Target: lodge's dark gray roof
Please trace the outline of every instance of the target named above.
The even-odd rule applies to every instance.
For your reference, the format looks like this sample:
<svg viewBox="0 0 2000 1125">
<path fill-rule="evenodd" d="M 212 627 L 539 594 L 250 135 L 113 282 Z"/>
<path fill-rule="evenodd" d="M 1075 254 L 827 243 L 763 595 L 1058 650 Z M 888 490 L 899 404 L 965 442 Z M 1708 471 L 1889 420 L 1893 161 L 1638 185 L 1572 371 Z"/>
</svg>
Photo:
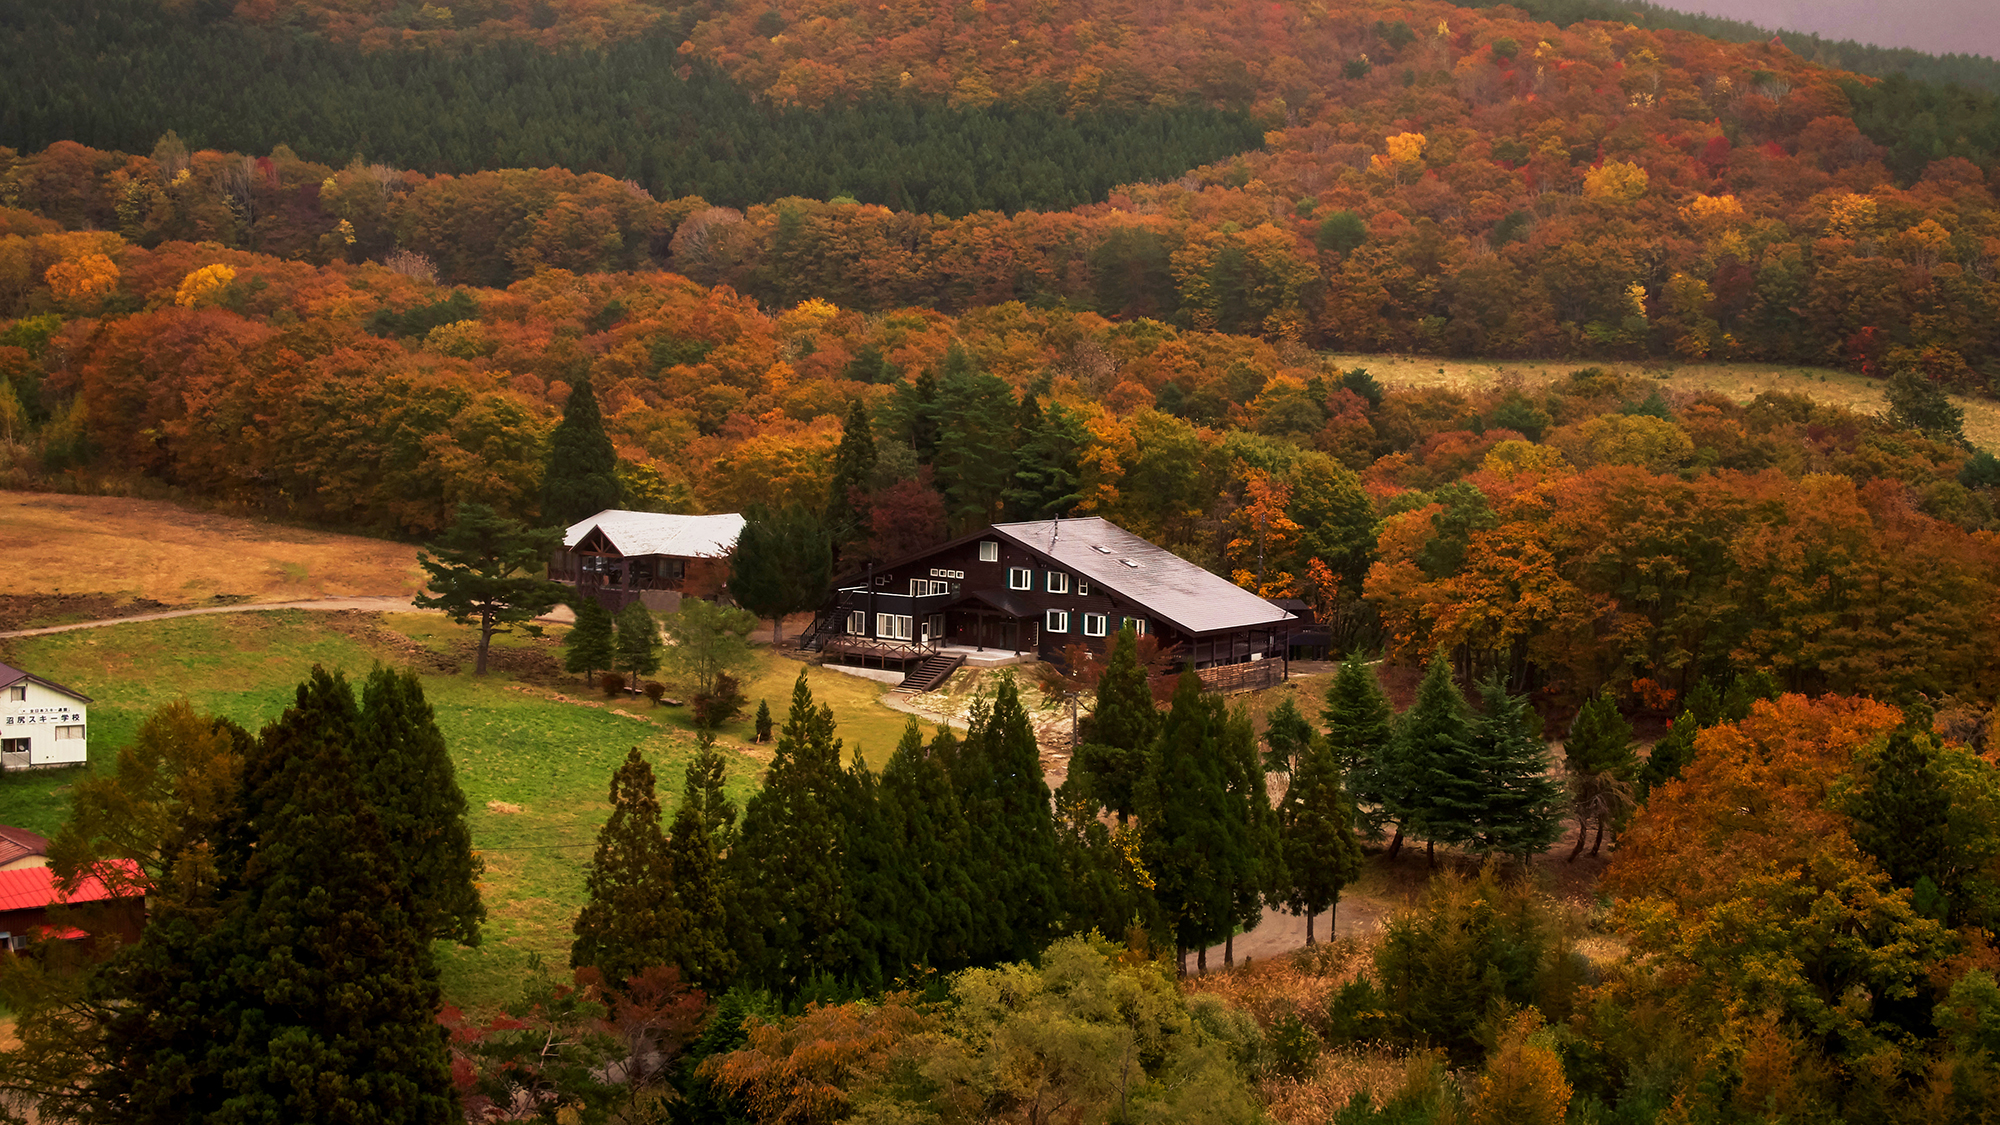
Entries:
<svg viewBox="0 0 2000 1125">
<path fill-rule="evenodd" d="M 1187 633 L 1198 634 L 1282 622 L 1294 618 L 1288 611 L 1100 517 L 994 524 L 991 530 L 1136 604 Z"/>
</svg>

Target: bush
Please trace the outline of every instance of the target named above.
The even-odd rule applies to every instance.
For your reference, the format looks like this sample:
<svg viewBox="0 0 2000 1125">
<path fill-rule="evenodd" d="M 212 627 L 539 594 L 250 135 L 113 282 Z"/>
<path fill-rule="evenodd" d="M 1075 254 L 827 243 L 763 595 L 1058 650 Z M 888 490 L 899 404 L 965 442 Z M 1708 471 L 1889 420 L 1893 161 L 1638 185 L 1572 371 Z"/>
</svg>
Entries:
<svg viewBox="0 0 2000 1125">
<path fill-rule="evenodd" d="M 615 698 L 626 690 L 626 679 L 621 673 L 613 672 L 606 672 L 600 678 L 599 682 L 606 698 Z"/>
<path fill-rule="evenodd" d="M 699 728 L 711 730 L 736 717 L 743 709 L 747 701 L 736 678 L 724 673 L 717 673 L 714 689 L 708 693 L 696 695 L 693 700 L 695 722 Z"/>
<path fill-rule="evenodd" d="M 666 691 L 666 685 L 658 681 L 649 680 L 643 684 L 641 690 L 654 706 L 658 706 Z"/>
</svg>

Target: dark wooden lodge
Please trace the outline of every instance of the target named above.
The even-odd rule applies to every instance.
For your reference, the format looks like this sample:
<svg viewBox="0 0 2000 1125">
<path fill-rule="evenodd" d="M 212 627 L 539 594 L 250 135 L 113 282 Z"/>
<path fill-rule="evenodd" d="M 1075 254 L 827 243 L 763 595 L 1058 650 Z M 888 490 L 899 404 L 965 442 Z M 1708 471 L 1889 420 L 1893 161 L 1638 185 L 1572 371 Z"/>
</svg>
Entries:
<svg viewBox="0 0 2000 1125">
<path fill-rule="evenodd" d="M 1059 662 L 1067 646 L 1081 642 L 1102 651 L 1127 623 L 1172 650 L 1214 688 L 1258 687 L 1282 679 L 1295 617 L 1290 612 L 1099 517 L 991 525 L 975 533 L 843 579 L 799 643 L 823 651 L 829 658 L 904 667 L 949 650 L 1013 653 Z"/>
</svg>

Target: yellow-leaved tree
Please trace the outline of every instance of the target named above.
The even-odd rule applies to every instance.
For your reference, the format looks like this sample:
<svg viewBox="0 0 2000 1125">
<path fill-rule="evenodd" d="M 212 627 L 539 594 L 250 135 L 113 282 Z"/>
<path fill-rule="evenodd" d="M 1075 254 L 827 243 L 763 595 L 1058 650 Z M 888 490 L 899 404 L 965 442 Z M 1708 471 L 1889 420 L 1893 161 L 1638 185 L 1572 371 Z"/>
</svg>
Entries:
<svg viewBox="0 0 2000 1125">
<path fill-rule="evenodd" d="M 99 253 L 57 262 L 46 270 L 44 276 L 57 300 L 71 306 L 88 304 L 109 295 L 118 285 L 120 270 L 109 256 Z"/>
<path fill-rule="evenodd" d="M 185 308 L 192 308 L 216 304 L 224 289 L 236 278 L 236 271 L 229 266 L 218 263 L 202 267 L 190 272 L 179 285 L 175 298 L 175 305 Z"/>
<path fill-rule="evenodd" d="M 1619 204 L 1629 204 L 1644 196 L 1649 184 L 1649 174 L 1638 165 L 1623 161 L 1610 161 L 1585 173 L 1584 182 L 1584 194 L 1586 198 Z"/>
</svg>

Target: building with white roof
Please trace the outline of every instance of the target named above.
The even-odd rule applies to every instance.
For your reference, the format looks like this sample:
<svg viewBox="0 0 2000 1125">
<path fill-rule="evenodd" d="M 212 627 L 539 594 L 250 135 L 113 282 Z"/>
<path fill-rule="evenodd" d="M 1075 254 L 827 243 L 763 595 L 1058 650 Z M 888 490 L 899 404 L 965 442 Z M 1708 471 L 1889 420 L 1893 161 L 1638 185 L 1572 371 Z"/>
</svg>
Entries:
<svg viewBox="0 0 2000 1125">
<path fill-rule="evenodd" d="M 612 510 L 600 512 L 567 528 L 563 550 L 550 562 L 549 579 L 576 587 L 580 594 L 589 594 L 614 611 L 635 600 L 658 612 L 677 610 L 681 596 L 713 597 L 726 589 L 730 556 L 746 522 L 740 514 L 686 515 Z"/>
</svg>

